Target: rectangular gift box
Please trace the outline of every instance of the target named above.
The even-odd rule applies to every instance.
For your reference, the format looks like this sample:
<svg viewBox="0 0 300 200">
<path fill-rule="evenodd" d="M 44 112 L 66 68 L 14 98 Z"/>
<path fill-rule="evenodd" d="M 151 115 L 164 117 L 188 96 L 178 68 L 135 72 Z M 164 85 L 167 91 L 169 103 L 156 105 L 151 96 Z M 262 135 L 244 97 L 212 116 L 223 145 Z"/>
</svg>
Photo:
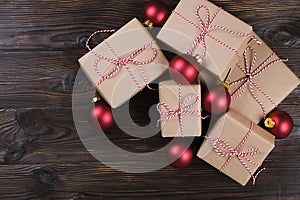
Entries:
<svg viewBox="0 0 300 200">
<path fill-rule="evenodd" d="M 216 123 L 204 141 L 198 152 L 197 156 L 216 168 L 242 185 L 246 185 L 250 178 L 256 176 L 255 173 L 264 160 L 274 147 L 275 137 L 257 125 L 233 110 L 231 110 L 221 117 Z M 241 161 L 238 159 L 238 155 L 234 154 L 239 153 Z M 247 166 L 243 165 L 244 162 Z"/>
<path fill-rule="evenodd" d="M 175 81 L 171 80 L 169 81 L 164 81 L 159 83 L 159 96 L 160 104 L 161 124 L 161 131 L 163 137 L 177 137 L 200 136 L 201 134 L 201 98 L 201 88 L 199 84 L 191 85 L 178 85 Z M 182 118 L 182 126 L 180 125 L 180 121 L 179 116 L 174 113 L 175 112 L 180 110 L 180 93 L 181 95 L 181 107 L 183 111 Z M 171 116 L 173 112 L 174 115 L 175 116 Z M 165 119 L 169 117 L 171 119 Z M 169 110 L 167 109 L 169 106 Z"/>
<path fill-rule="evenodd" d="M 254 41 L 251 41 L 245 51 L 247 52 L 238 64 L 241 67 L 233 66 L 230 70 L 230 72 L 226 82 L 231 83 L 229 92 L 232 96 L 232 99 L 230 108 L 235 110 L 248 118 L 252 121 L 256 123 L 260 122 L 264 118 L 264 114 L 268 113 L 272 110 L 290 94 L 299 84 L 299 78 L 287 67 L 285 63 L 280 60 L 266 44 L 262 42 L 261 45 L 257 45 Z M 242 79 L 249 77 L 252 75 L 252 79 Z M 259 38 L 256 34 L 254 38 Z M 239 80 L 241 81 L 234 83 L 234 82 Z M 273 57 L 268 57 L 273 54 Z"/>
<path fill-rule="evenodd" d="M 203 62 L 201 65 L 215 74 L 222 80 L 224 80 L 229 67 L 235 64 L 239 59 L 238 55 L 244 50 L 249 40 L 251 39 L 252 27 L 244 22 L 225 11 L 221 9 L 214 18 L 214 13 L 219 9 L 217 6 L 206 0 L 181 0 L 159 33 L 157 37 L 162 41 L 181 53 L 187 53 L 192 46 L 196 38 L 202 33 L 204 33 L 204 38 L 206 46 L 206 55 L 202 58 Z M 204 49 L 201 43 L 192 54 L 193 56 L 202 55 Z M 200 6 L 199 15 L 203 23 L 202 25 L 196 14 L 196 9 Z M 234 34 L 233 32 L 245 34 L 243 36 Z M 209 20 L 207 17 L 209 14 Z M 220 27 L 214 27 L 216 26 L 222 26 Z"/>
<path fill-rule="evenodd" d="M 103 42 L 98 45 L 91 51 L 79 59 L 80 66 L 91 82 L 97 89 L 103 98 L 114 108 L 118 107 L 124 103 L 146 86 L 146 82 L 151 82 L 160 76 L 168 67 L 168 62 L 150 34 L 140 22 L 135 18 L 109 37 Z M 138 65 L 137 63 L 132 63 L 129 58 L 124 64 L 122 59 L 127 58 L 135 51 L 146 44 L 147 48 L 133 56 L 133 61 L 141 62 L 150 60 L 152 57 L 156 57 L 153 61 L 147 64 Z M 112 69 L 116 68 L 118 61 L 121 68 L 117 73 L 106 79 L 100 84 L 98 84 L 102 76 L 110 73 Z M 95 63 L 98 58 L 95 53 L 115 60 L 110 62 L 100 58 L 97 64 L 97 69 L 95 69 Z M 157 52 L 157 55 L 155 56 L 154 48 Z M 152 46 L 148 45 L 153 42 Z"/>
</svg>

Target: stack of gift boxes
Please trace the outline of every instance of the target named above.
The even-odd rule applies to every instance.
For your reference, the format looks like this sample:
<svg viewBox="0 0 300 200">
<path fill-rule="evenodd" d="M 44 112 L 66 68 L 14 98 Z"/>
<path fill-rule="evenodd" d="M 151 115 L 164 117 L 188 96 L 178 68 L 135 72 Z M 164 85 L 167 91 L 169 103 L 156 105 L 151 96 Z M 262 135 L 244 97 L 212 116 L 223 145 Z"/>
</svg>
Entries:
<svg viewBox="0 0 300 200">
<path fill-rule="evenodd" d="M 250 178 L 256 179 L 256 173 L 264 160 L 274 147 L 274 136 L 257 125 L 263 118 L 281 102 L 299 85 L 299 79 L 290 70 L 253 31 L 252 27 L 208 1 L 204 0 L 181 0 L 158 34 L 156 38 L 168 45 L 178 52 L 200 57 L 202 67 L 207 69 L 215 75 L 221 81 L 225 80 L 230 86 L 229 92 L 232 100 L 229 111 L 220 117 L 213 127 L 207 134 L 197 156 L 233 179 L 242 185 L 246 185 Z M 164 55 L 149 32 L 135 17 L 128 23 L 78 60 L 82 69 L 101 95 L 112 108 L 119 107 L 161 75 L 168 69 L 169 62 Z M 197 137 L 202 135 L 201 94 L 201 84 L 181 85 L 172 80 L 159 82 L 159 94 L 160 102 L 157 107 L 161 117 L 161 128 L 163 137 Z"/>
</svg>

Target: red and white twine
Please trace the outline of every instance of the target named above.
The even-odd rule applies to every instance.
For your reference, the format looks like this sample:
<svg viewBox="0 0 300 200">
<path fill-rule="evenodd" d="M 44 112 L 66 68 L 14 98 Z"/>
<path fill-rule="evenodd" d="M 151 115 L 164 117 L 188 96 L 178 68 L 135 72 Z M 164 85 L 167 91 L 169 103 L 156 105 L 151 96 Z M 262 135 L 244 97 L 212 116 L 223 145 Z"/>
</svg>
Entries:
<svg viewBox="0 0 300 200">
<path fill-rule="evenodd" d="M 204 58 L 206 54 L 207 50 L 206 40 L 206 36 L 221 45 L 233 52 L 240 58 L 240 56 L 237 49 L 234 48 L 225 43 L 209 33 L 209 31 L 211 31 L 214 29 L 218 29 L 233 35 L 241 37 L 248 37 L 256 42 L 256 43 L 261 44 L 261 42 L 251 35 L 246 33 L 236 32 L 229 29 L 225 27 L 217 25 L 211 25 L 218 14 L 222 9 L 220 7 L 214 12 L 212 16 L 210 15 L 210 11 L 208 7 L 205 5 L 200 5 L 196 8 L 195 15 L 200 24 L 200 26 L 185 17 L 185 16 L 178 12 L 174 10 L 173 13 L 175 14 L 185 21 L 190 24 L 195 28 L 199 30 L 200 34 L 196 37 L 191 47 L 188 51 L 187 54 L 191 55 L 193 56 L 196 50 L 200 44 L 201 44 L 203 48 L 203 52 L 200 58 Z M 204 22 L 199 13 L 201 9 L 205 9 L 206 14 L 206 18 Z"/>
<path fill-rule="evenodd" d="M 180 132 L 181 136 L 184 137 L 183 118 L 182 119 L 183 115 L 193 115 L 197 117 L 201 117 L 203 119 L 207 118 L 201 116 L 201 109 L 200 107 L 194 110 L 189 110 L 192 108 L 197 105 L 197 104 L 200 100 L 200 96 L 196 95 L 197 94 L 192 94 L 187 97 L 186 97 L 185 101 L 183 101 L 181 85 L 178 85 L 179 97 L 179 108 L 176 110 L 172 110 L 172 109 L 167 103 L 163 102 L 161 102 L 157 105 L 157 109 L 161 116 L 161 119 L 158 120 L 158 124 L 163 121 L 167 121 L 177 117 L 179 118 L 179 122 Z M 163 110 L 163 109 L 167 111 L 163 111 Z"/>
<path fill-rule="evenodd" d="M 249 137 L 253 130 L 253 122 L 251 122 L 250 127 L 248 131 L 242 140 L 235 149 L 228 142 L 223 139 L 219 138 L 205 137 L 206 139 L 210 141 L 212 145 L 214 150 L 219 156 L 227 158 L 227 159 L 223 165 L 220 170 L 220 172 L 223 172 L 228 165 L 230 161 L 233 157 L 236 157 L 251 176 L 253 180 L 253 185 L 255 185 L 256 179 L 257 177 L 265 168 L 260 169 L 255 175 L 251 170 L 247 164 L 251 164 L 257 167 L 260 167 L 260 165 L 249 158 L 247 157 L 252 156 L 261 153 L 261 152 L 262 151 L 257 148 L 252 148 L 243 152 L 239 151 L 241 147 L 242 147 Z"/>
<path fill-rule="evenodd" d="M 271 62 L 270 61 L 275 54 L 274 52 L 263 62 L 255 69 L 254 70 L 257 57 L 257 54 L 254 48 L 250 47 L 247 47 L 243 54 L 244 60 L 245 65 L 244 68 L 239 65 L 241 64 L 237 64 L 237 66 L 245 75 L 246 76 L 242 78 L 231 83 L 230 82 L 230 86 L 241 84 L 236 90 L 232 93 L 231 98 L 233 100 L 239 99 L 246 91 L 248 85 L 248 87 L 252 96 L 255 100 L 260 106 L 263 112 L 264 118 L 266 117 L 267 113 L 266 109 L 263 103 L 256 94 L 255 89 L 259 92 L 272 104 L 277 108 L 277 104 L 273 101 L 269 95 L 265 93 L 261 87 L 256 83 L 255 84 L 254 78 L 257 77 L 276 63 L 280 62 L 284 62 L 288 60 L 278 59 L 277 59 Z M 250 64 L 247 58 L 247 54 L 250 50 L 253 54 L 253 58 L 251 63 Z"/>
<path fill-rule="evenodd" d="M 96 85 L 97 86 L 99 85 L 107 79 L 109 79 L 117 75 L 120 71 L 122 67 L 124 67 L 139 90 L 142 90 L 143 88 L 139 83 L 137 79 L 131 71 L 127 64 L 133 64 L 137 66 L 146 84 L 146 86 L 150 88 L 149 86 L 149 82 L 147 78 L 146 74 L 142 66 L 150 63 L 154 61 L 157 56 L 157 49 L 153 47 L 154 41 L 149 42 L 149 43 L 142 46 L 136 50 L 134 51 L 128 56 L 124 58 L 120 58 L 111 46 L 107 41 L 108 40 L 104 40 L 104 42 L 110 51 L 114 54 L 115 58 L 111 58 L 106 56 L 101 55 L 91 49 L 89 45 L 89 42 L 94 35 L 101 33 L 111 33 L 116 31 L 114 30 L 100 30 L 95 32 L 88 38 L 86 42 L 86 46 L 91 53 L 97 57 L 97 58 L 94 64 L 94 69 L 97 74 L 100 78 L 100 79 Z M 99 68 L 98 63 L 102 60 L 104 60 L 111 63 L 115 65 L 115 67 L 110 71 L 107 74 L 103 75 L 99 70 Z M 147 49 L 149 49 L 149 48 L 153 51 L 153 53 L 152 57 L 145 61 L 137 61 L 133 59 L 142 53 Z"/>
</svg>

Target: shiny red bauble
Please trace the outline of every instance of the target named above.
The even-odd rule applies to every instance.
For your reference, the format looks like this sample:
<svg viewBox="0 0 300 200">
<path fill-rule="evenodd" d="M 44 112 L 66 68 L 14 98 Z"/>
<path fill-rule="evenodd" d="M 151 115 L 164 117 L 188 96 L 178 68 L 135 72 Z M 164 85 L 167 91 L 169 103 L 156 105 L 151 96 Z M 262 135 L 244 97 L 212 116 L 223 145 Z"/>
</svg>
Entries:
<svg viewBox="0 0 300 200">
<path fill-rule="evenodd" d="M 104 102 L 97 102 L 93 108 L 92 107 L 91 114 L 91 120 L 89 121 L 96 121 L 93 119 L 96 119 L 102 129 L 106 129 L 110 127 L 114 124 L 114 121 L 112 111 L 109 105 Z M 93 123 L 94 127 L 96 127 L 95 123 L 94 125 Z"/>
<path fill-rule="evenodd" d="M 180 84 L 189 84 L 196 83 L 197 81 L 198 76 L 199 72 L 196 66 L 196 62 L 189 62 L 194 60 L 195 59 L 191 56 L 187 55 L 176 55 L 171 61 L 169 65 L 169 71 L 171 78 Z"/>
<path fill-rule="evenodd" d="M 168 7 L 164 2 L 157 0 L 153 0 L 145 4 L 142 14 L 143 14 L 143 19 L 145 20 L 149 20 L 154 24 L 152 25 L 157 26 L 161 27 L 165 23 L 168 18 L 170 14 L 170 11 Z"/>
<path fill-rule="evenodd" d="M 175 144 L 170 147 L 168 152 L 167 153 L 167 157 L 168 161 L 174 161 L 170 164 L 174 167 L 177 168 L 183 168 L 187 166 L 191 163 L 193 156 L 193 152 L 191 148 L 186 148 L 188 147 L 183 144 Z"/>
<path fill-rule="evenodd" d="M 203 98 L 203 106 L 206 111 L 212 114 L 218 114 L 225 113 L 229 108 L 231 102 L 231 98 L 229 93 L 227 89 L 222 85 L 218 86 L 217 86 L 210 90 L 206 90 L 204 93 Z"/>
<path fill-rule="evenodd" d="M 293 121 L 290 115 L 287 113 L 283 111 L 279 110 L 272 112 L 268 115 L 268 118 L 272 119 L 275 123 L 273 128 L 268 128 L 269 132 L 270 132 L 278 139 L 282 139 L 287 137 L 292 132 L 293 126 Z"/>
</svg>

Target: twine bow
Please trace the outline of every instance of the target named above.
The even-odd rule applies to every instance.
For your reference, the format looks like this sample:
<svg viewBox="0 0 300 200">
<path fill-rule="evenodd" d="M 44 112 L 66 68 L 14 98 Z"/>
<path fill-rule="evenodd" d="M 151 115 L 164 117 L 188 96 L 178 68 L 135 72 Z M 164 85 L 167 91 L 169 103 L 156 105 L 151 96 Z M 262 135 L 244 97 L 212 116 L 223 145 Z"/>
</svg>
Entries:
<svg viewBox="0 0 300 200">
<path fill-rule="evenodd" d="M 245 75 L 245 76 L 231 83 L 230 82 L 230 87 L 234 85 L 242 83 L 236 90 L 232 93 L 231 98 L 233 100 L 239 99 L 246 91 L 248 85 L 248 87 L 252 96 L 255 100 L 260 106 L 263 112 L 264 118 L 266 117 L 267 113 L 266 109 L 263 103 L 258 97 L 256 94 L 255 89 L 260 93 L 272 104 L 277 108 L 277 104 L 273 101 L 269 95 L 265 93 L 261 87 L 256 83 L 255 84 L 254 78 L 259 76 L 260 75 L 266 70 L 276 63 L 287 61 L 282 59 L 277 59 L 271 62 L 269 62 L 271 59 L 275 54 L 274 52 L 263 62 L 255 69 L 254 69 L 257 57 L 257 54 L 254 48 L 250 47 L 247 47 L 243 54 L 245 66 L 244 68 L 239 65 L 241 64 L 237 64 L 237 66 Z M 253 55 L 253 58 L 251 63 L 249 63 L 247 56 L 247 52 L 251 51 Z"/>
<path fill-rule="evenodd" d="M 131 70 L 128 66 L 128 64 L 133 64 L 137 66 L 139 70 L 142 75 L 147 87 L 151 89 L 149 86 L 149 83 L 145 72 L 142 66 L 150 63 L 154 61 L 157 56 L 157 51 L 153 46 L 154 41 L 149 42 L 149 43 L 142 46 L 136 50 L 132 52 L 129 56 L 122 58 L 120 58 L 108 42 L 105 39 L 104 41 L 106 45 L 113 54 L 114 54 L 115 58 L 113 58 L 101 55 L 95 52 L 90 48 L 89 43 L 89 42 L 93 36 L 99 33 L 108 33 L 115 32 L 115 30 L 100 30 L 95 32 L 88 38 L 86 42 L 86 46 L 97 58 L 94 64 L 94 68 L 97 74 L 99 75 L 100 79 L 96 86 L 100 85 L 103 82 L 107 79 L 109 79 L 117 75 L 123 67 L 126 69 L 135 84 L 140 91 L 144 88 L 138 83 L 138 81 L 131 71 Z M 104 60 L 116 66 L 104 75 L 99 71 L 98 62 L 99 64 L 100 60 Z M 135 58 L 146 50 L 147 49 L 151 49 L 153 53 L 153 55 L 147 60 L 143 61 L 139 61 L 135 60 Z"/>
<path fill-rule="evenodd" d="M 198 95 L 194 94 L 190 95 L 183 101 L 182 94 L 182 90 L 181 85 L 178 85 L 179 97 L 179 108 L 176 110 L 172 110 L 168 104 L 164 102 L 160 102 L 157 106 L 157 109 L 161 116 L 161 119 L 159 119 L 157 125 L 162 121 L 167 121 L 177 117 L 179 118 L 180 133 L 182 137 L 184 137 L 183 122 L 183 118 L 182 120 L 183 115 L 192 115 L 203 118 L 204 119 L 207 117 L 202 117 L 201 114 L 201 108 L 193 110 L 189 110 L 193 107 L 196 106 L 199 101 L 200 101 L 200 97 Z M 166 111 L 166 112 L 162 109 L 163 107 Z"/>
<path fill-rule="evenodd" d="M 251 122 L 250 127 L 247 133 L 239 144 L 236 148 L 234 148 L 226 141 L 222 139 L 218 138 L 215 139 L 210 137 L 206 137 L 211 143 L 215 152 L 220 156 L 223 157 L 227 158 L 227 159 L 223 165 L 220 170 L 220 172 L 223 172 L 228 165 L 230 161 L 233 157 L 236 157 L 248 172 L 251 176 L 253 180 L 253 185 L 255 185 L 256 179 L 259 174 L 266 169 L 264 167 L 255 174 L 250 169 L 247 164 L 248 163 L 258 167 L 260 167 L 260 165 L 247 157 L 258 154 L 262 151 L 256 148 L 252 148 L 248 150 L 244 151 L 239 151 L 240 149 L 244 144 L 247 140 L 253 129 L 253 122 Z"/>
<path fill-rule="evenodd" d="M 190 24 L 194 27 L 199 30 L 199 34 L 195 39 L 191 47 L 188 51 L 187 54 L 192 55 L 193 57 L 193 55 L 200 44 L 201 44 L 203 48 L 203 52 L 201 56 L 202 60 L 205 56 L 207 51 L 206 38 L 207 37 L 211 38 L 214 41 L 232 51 L 240 58 L 240 56 L 237 49 L 234 48 L 225 43 L 209 33 L 211 31 L 214 29 L 218 29 L 227 32 L 227 33 L 241 37 L 249 37 L 249 39 L 253 39 L 256 43 L 261 44 L 261 42 L 251 35 L 246 33 L 242 33 L 233 31 L 225 27 L 217 25 L 212 25 L 213 22 L 218 14 L 222 9 L 223 8 L 218 7 L 216 11 L 215 11 L 211 17 L 210 13 L 210 9 L 205 5 L 199 5 L 196 9 L 195 13 L 196 19 L 200 22 L 200 26 L 192 21 L 188 19 L 180 13 L 174 10 L 173 13 L 177 15 L 182 19 Z M 202 9 L 205 9 L 206 14 L 206 18 L 204 21 L 201 17 L 199 13 Z"/>
</svg>

